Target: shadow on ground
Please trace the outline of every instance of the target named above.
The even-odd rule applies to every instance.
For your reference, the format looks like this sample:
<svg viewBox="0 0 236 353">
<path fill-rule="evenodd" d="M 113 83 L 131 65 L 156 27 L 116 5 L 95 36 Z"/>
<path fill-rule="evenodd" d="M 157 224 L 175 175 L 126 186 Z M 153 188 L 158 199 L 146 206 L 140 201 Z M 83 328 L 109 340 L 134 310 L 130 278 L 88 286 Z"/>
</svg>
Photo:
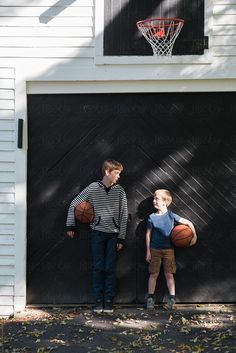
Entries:
<svg viewBox="0 0 236 353">
<path fill-rule="evenodd" d="M 89 308 L 58 308 L 44 309 L 28 308 L 25 312 L 6 320 L 1 320 L 1 339 L 0 348 L 5 353 L 82 353 L 103 352 L 120 353 L 143 352 L 184 353 L 219 352 L 230 353 L 236 351 L 235 305 L 215 305 L 178 305 L 173 311 L 168 311 L 162 306 L 158 306 L 152 311 L 147 311 L 143 308 L 132 307 L 126 308 L 117 306 L 115 312 L 111 314 L 93 314 Z"/>
</svg>

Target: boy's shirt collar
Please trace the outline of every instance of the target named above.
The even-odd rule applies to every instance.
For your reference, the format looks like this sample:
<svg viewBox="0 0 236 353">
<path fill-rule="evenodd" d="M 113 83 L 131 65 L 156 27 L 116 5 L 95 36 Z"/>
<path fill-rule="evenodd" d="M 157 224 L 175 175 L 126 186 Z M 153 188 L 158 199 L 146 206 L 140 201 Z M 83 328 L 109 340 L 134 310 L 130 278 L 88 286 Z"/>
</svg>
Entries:
<svg viewBox="0 0 236 353">
<path fill-rule="evenodd" d="M 118 185 L 116 184 L 114 184 L 109 187 L 108 187 L 100 180 L 99 179 L 98 183 L 101 187 L 105 187 L 104 188 L 107 193 L 112 189 Z"/>
</svg>

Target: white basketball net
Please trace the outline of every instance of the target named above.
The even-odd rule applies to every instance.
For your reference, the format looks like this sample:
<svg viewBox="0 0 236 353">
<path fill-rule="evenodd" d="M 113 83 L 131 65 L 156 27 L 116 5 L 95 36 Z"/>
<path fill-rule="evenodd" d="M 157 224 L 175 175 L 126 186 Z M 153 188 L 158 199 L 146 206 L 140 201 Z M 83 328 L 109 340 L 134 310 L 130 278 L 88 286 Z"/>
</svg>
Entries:
<svg viewBox="0 0 236 353">
<path fill-rule="evenodd" d="M 147 41 L 151 44 L 152 49 L 154 55 L 171 56 L 174 43 L 180 32 L 184 24 L 184 20 L 172 18 L 155 18 L 153 19 L 140 21 L 136 24 L 138 28 Z"/>
</svg>

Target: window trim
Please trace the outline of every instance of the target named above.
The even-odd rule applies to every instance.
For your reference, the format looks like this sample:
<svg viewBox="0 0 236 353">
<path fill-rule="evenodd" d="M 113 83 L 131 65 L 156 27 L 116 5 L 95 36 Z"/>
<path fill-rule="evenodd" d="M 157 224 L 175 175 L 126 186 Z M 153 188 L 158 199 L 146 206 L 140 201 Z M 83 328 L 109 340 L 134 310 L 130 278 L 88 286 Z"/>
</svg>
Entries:
<svg viewBox="0 0 236 353">
<path fill-rule="evenodd" d="M 212 59 L 212 48 L 211 44 L 212 40 L 213 7 L 213 0 L 205 0 L 204 4 L 205 8 L 204 19 L 205 17 L 204 26 L 204 35 L 209 38 L 209 49 L 205 49 L 203 55 L 186 55 L 165 57 L 147 56 L 107 56 L 103 54 L 103 41 L 104 19 L 104 0 L 95 0 L 95 61 L 94 59 L 95 65 L 107 65 L 105 64 L 114 65 L 156 65 L 189 64 L 211 64 L 213 60 Z"/>
</svg>

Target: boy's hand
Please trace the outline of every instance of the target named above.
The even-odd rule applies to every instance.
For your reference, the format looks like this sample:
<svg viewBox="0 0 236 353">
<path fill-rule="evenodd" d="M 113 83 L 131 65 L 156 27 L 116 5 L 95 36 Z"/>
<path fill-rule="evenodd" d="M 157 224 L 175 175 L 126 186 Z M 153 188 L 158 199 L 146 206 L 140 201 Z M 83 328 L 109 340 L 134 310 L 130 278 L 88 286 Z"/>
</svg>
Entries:
<svg viewBox="0 0 236 353">
<path fill-rule="evenodd" d="M 197 236 L 195 232 L 194 236 L 191 241 L 189 246 L 191 246 L 195 245 L 197 240 Z"/>
<path fill-rule="evenodd" d="M 123 248 L 123 244 L 119 243 L 117 245 L 117 251 L 119 251 Z"/>
<path fill-rule="evenodd" d="M 73 238 L 75 234 L 75 232 L 73 231 L 67 231 L 67 235 L 71 238 Z"/>
<path fill-rule="evenodd" d="M 146 260 L 149 264 L 151 260 L 151 254 L 150 250 L 147 250 L 146 255 Z"/>
</svg>

